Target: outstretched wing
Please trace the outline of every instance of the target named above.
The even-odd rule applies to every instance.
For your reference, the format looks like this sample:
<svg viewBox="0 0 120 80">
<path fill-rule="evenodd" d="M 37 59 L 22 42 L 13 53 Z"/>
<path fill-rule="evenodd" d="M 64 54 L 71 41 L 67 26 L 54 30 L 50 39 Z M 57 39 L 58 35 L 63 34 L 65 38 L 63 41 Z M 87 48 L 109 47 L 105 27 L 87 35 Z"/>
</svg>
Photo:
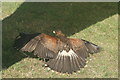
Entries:
<svg viewBox="0 0 120 80">
<path fill-rule="evenodd" d="M 89 55 L 88 50 L 83 40 L 79 39 L 70 38 L 69 40 L 71 44 L 73 49 L 76 53 L 77 55 L 83 59 L 87 58 Z"/>
<path fill-rule="evenodd" d="M 57 54 L 56 55 L 57 51 L 57 46 L 58 48 L 57 43 L 57 38 L 44 34 L 36 34 L 38 35 L 32 34 L 21 34 L 23 35 L 19 35 L 17 39 L 15 41 L 14 47 L 22 51 L 29 52 L 34 52 L 35 55 L 39 55 L 37 56 L 43 58 L 49 58 L 47 59 L 55 57 Z"/>
<path fill-rule="evenodd" d="M 37 55 L 38 55 L 38 57 L 46 58 L 50 59 L 54 58 L 57 54 L 58 50 L 58 46 L 57 42 L 58 42 L 57 38 L 44 34 L 42 34 L 38 36 L 37 35 L 36 40 L 38 38 L 42 38 L 40 39 L 39 40 L 39 41 L 34 51 L 34 54 Z"/>
<path fill-rule="evenodd" d="M 101 47 L 93 43 L 86 40 L 81 39 L 84 43 L 87 48 L 87 51 L 91 54 L 95 53 L 100 52 L 101 48 Z"/>
<path fill-rule="evenodd" d="M 85 58 L 89 57 L 89 52 L 91 54 L 96 53 L 100 51 L 100 47 L 97 45 L 85 40 L 81 39 L 73 39 L 71 38 L 69 39 L 71 44 L 72 44 L 73 50 L 80 56 L 84 59 Z"/>
</svg>

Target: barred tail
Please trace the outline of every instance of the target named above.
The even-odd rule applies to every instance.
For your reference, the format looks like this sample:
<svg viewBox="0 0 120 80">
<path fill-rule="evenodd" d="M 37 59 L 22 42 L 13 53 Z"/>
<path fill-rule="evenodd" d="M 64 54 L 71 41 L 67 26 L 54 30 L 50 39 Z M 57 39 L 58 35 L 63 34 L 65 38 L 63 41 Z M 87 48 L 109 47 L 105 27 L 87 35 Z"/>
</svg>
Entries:
<svg viewBox="0 0 120 80">
<path fill-rule="evenodd" d="M 47 63 L 48 66 L 52 69 L 58 72 L 72 74 L 70 73 L 75 72 L 81 68 L 82 68 L 86 65 L 86 61 L 80 57 L 79 57 L 71 48 L 69 52 L 67 52 L 63 50 L 63 51 L 58 53 L 58 56 L 54 59 L 49 60 Z"/>
</svg>

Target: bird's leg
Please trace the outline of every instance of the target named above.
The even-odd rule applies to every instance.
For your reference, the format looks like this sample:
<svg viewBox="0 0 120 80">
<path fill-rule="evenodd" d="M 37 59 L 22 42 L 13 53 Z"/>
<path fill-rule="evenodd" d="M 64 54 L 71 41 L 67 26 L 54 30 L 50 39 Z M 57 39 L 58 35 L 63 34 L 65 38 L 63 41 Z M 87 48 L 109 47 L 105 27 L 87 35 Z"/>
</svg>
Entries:
<svg viewBox="0 0 120 80">
<path fill-rule="evenodd" d="M 47 63 L 46 62 L 49 60 L 44 58 L 43 58 L 43 62 Z M 46 64 L 42 65 L 45 67 L 48 67 L 48 65 Z"/>
<path fill-rule="evenodd" d="M 44 63 L 46 61 L 44 57 L 43 60 Z"/>
</svg>

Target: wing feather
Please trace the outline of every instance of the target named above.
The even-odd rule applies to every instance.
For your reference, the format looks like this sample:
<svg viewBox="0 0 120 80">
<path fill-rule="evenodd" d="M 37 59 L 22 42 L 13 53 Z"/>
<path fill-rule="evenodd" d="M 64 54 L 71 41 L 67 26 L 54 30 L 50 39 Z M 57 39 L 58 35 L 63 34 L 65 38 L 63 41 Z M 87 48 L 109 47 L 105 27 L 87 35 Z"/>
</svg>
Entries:
<svg viewBox="0 0 120 80">
<path fill-rule="evenodd" d="M 79 39 L 77 39 L 69 38 L 69 40 L 71 44 L 73 49 L 79 57 L 83 58 L 85 60 L 89 55 L 88 51 L 87 53 L 87 48 L 84 43 L 85 42 Z"/>
<path fill-rule="evenodd" d="M 17 48 L 22 47 L 20 49 L 21 51 L 30 52 L 34 52 L 34 54 L 38 56 L 38 57 L 52 59 L 50 58 L 54 58 L 57 54 L 55 54 L 59 51 L 58 50 L 57 38 L 44 34 L 23 34 L 19 36 L 21 38 L 17 38 L 15 42 L 15 45 Z M 26 40 L 28 41 L 25 41 Z M 23 44 L 20 44 L 21 43 Z"/>
</svg>

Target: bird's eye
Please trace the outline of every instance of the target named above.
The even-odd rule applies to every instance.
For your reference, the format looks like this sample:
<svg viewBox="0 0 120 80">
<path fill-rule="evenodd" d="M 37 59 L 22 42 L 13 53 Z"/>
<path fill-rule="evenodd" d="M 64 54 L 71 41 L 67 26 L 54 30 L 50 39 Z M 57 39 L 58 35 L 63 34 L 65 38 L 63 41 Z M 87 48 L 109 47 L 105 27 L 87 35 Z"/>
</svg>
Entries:
<svg viewBox="0 0 120 80">
<path fill-rule="evenodd" d="M 55 31 L 52 32 L 55 33 Z"/>
</svg>

